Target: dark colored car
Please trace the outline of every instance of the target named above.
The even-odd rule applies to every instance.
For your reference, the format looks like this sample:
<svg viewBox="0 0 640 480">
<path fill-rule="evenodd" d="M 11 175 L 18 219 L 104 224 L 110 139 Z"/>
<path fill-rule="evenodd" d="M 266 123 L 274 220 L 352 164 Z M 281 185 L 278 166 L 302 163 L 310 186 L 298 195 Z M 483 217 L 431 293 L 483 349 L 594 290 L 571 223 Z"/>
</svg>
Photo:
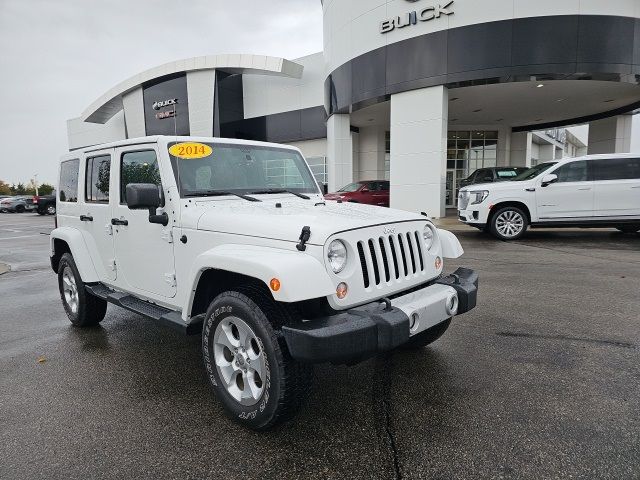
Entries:
<svg viewBox="0 0 640 480">
<path fill-rule="evenodd" d="M 41 196 L 33 196 L 33 204 L 36 205 L 37 213 L 41 215 L 56 215 L 56 195 L 45 195 Z"/>
<path fill-rule="evenodd" d="M 329 193 L 325 195 L 325 199 L 330 200 L 341 200 L 345 202 L 358 203 L 380 206 L 389 207 L 389 190 L 390 186 L 388 181 L 380 180 L 363 181 L 350 184 L 344 187 L 337 192 L 333 193 Z"/>
<path fill-rule="evenodd" d="M 482 168 L 475 171 L 466 179 L 461 180 L 460 185 L 462 187 L 475 184 L 486 183 L 490 183 L 510 180 L 514 178 L 518 175 L 528 170 L 526 167 L 492 167 L 490 168 Z"/>
</svg>

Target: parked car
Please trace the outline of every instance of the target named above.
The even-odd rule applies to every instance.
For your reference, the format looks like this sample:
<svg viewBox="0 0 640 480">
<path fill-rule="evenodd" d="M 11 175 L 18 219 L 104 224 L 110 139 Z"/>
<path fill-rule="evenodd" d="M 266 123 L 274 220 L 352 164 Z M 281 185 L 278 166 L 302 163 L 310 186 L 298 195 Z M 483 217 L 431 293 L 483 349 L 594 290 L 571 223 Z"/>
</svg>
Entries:
<svg viewBox="0 0 640 480">
<path fill-rule="evenodd" d="M 29 211 L 33 211 L 35 207 L 33 203 L 33 198 L 30 196 L 13 196 L 15 197 L 10 197 L 0 200 L 0 211 L 2 212 L 21 213 Z"/>
<path fill-rule="evenodd" d="M 634 233 L 640 231 L 640 156 L 632 154 L 594 155 L 541 164 L 532 168 L 516 177 L 512 181 L 464 187 L 460 192 L 458 207 L 459 218 L 462 222 L 490 232 L 500 240 L 514 240 L 523 236 L 528 227 L 613 227 L 625 233 Z"/>
<path fill-rule="evenodd" d="M 489 168 L 483 168 L 476 170 L 468 177 L 460 181 L 460 186 L 463 187 L 470 185 L 484 183 L 491 183 L 510 180 L 528 169 L 525 167 L 491 167 Z"/>
<path fill-rule="evenodd" d="M 389 201 L 390 197 L 389 192 L 389 181 L 379 180 L 374 181 L 363 181 L 352 183 L 344 187 L 337 192 L 325 194 L 325 199 L 330 200 L 338 200 L 353 203 L 359 203 L 378 206 L 389 207 Z"/>
<path fill-rule="evenodd" d="M 33 202 L 36 207 L 37 213 L 41 215 L 56 215 L 56 195 L 45 195 L 41 196 L 33 196 Z"/>
<path fill-rule="evenodd" d="M 94 326 L 104 319 L 109 302 L 190 334 L 201 335 L 204 365 L 212 389 L 228 414 L 240 424 L 258 430 L 266 429 L 293 415 L 311 385 L 313 363 L 353 364 L 402 346 L 417 348 L 432 343 L 446 331 L 454 317 L 475 307 L 479 275 L 463 267 L 446 276 L 442 259 L 461 257 L 463 250 L 457 238 L 419 214 L 390 209 L 381 216 L 379 208 L 356 204 L 347 209 L 335 202 L 325 202 L 310 169 L 299 150 L 290 146 L 228 139 L 163 136 L 128 140 L 66 153 L 60 162 L 56 228 L 51 233 L 51 266 L 57 274 L 61 300 L 69 320 L 77 327 Z M 286 162 L 287 169 L 272 167 Z"/>
</svg>

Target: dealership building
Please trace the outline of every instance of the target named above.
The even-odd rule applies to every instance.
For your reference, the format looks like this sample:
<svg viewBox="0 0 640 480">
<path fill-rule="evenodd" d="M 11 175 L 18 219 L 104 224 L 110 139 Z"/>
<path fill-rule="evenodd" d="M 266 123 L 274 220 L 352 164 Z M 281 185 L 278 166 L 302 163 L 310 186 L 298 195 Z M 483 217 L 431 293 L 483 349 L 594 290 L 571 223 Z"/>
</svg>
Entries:
<svg viewBox="0 0 640 480">
<path fill-rule="evenodd" d="M 392 207 L 444 216 L 446 207 L 455 207 L 457 183 L 477 168 L 491 166 L 530 166 L 540 162 L 588 153 L 621 153 L 630 151 L 633 115 L 640 107 L 640 0 L 623 0 L 323 0 L 324 51 L 295 60 L 247 54 L 214 55 L 177 61 L 145 71 L 115 86 L 67 123 L 70 150 L 99 143 L 156 134 L 232 137 L 298 145 L 307 158 L 314 173 L 331 191 L 357 180 L 390 179 Z"/>
</svg>

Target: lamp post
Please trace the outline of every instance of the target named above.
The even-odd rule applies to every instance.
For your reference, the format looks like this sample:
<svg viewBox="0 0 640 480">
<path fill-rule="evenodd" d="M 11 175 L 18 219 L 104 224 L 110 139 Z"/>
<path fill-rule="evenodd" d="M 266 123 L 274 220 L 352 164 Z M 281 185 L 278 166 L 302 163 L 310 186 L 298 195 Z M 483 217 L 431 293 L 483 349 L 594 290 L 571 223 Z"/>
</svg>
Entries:
<svg viewBox="0 0 640 480">
<path fill-rule="evenodd" d="M 38 183 L 37 179 L 38 177 L 38 173 L 34 174 L 34 181 L 35 191 L 35 195 L 38 196 Z"/>
</svg>

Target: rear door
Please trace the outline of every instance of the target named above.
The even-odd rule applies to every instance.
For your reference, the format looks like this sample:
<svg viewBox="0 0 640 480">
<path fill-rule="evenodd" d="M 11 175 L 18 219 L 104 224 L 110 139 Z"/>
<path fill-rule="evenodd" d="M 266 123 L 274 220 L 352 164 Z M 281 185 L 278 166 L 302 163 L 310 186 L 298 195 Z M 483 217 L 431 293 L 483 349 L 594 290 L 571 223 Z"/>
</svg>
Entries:
<svg viewBox="0 0 640 480">
<path fill-rule="evenodd" d="M 640 158 L 611 158 L 613 159 L 596 160 L 592 161 L 594 167 L 595 205 L 595 217 L 640 217 Z"/>
<path fill-rule="evenodd" d="M 115 254 L 118 273 L 117 284 L 126 290 L 133 290 L 143 294 L 170 298 L 176 295 L 176 287 L 172 231 L 173 211 L 167 211 L 170 221 L 167 227 L 149 222 L 149 212 L 145 210 L 130 210 L 127 205 L 126 186 L 131 183 L 152 183 L 157 185 L 160 193 L 163 189 L 157 148 L 155 144 L 116 148 L 115 166 L 118 172 L 114 187 L 117 192 L 115 199 L 112 218 L 115 246 Z"/>
<path fill-rule="evenodd" d="M 92 258 L 100 261 L 93 261 L 99 276 L 106 283 L 113 282 L 116 278 L 114 243 L 110 221 L 112 207 L 110 203 L 111 179 L 111 172 L 113 149 L 87 154 L 82 165 L 84 171 L 83 194 L 81 198 L 81 203 L 79 219 L 84 238 Z"/>
<path fill-rule="evenodd" d="M 569 220 L 592 217 L 594 209 L 594 183 L 591 179 L 590 165 L 588 161 L 583 160 L 567 163 L 542 175 L 536 187 L 536 197 L 538 216 L 541 221 L 558 220 Z M 541 180 L 547 174 L 554 174 L 558 176 L 557 181 L 545 187 L 541 186 Z"/>
</svg>

